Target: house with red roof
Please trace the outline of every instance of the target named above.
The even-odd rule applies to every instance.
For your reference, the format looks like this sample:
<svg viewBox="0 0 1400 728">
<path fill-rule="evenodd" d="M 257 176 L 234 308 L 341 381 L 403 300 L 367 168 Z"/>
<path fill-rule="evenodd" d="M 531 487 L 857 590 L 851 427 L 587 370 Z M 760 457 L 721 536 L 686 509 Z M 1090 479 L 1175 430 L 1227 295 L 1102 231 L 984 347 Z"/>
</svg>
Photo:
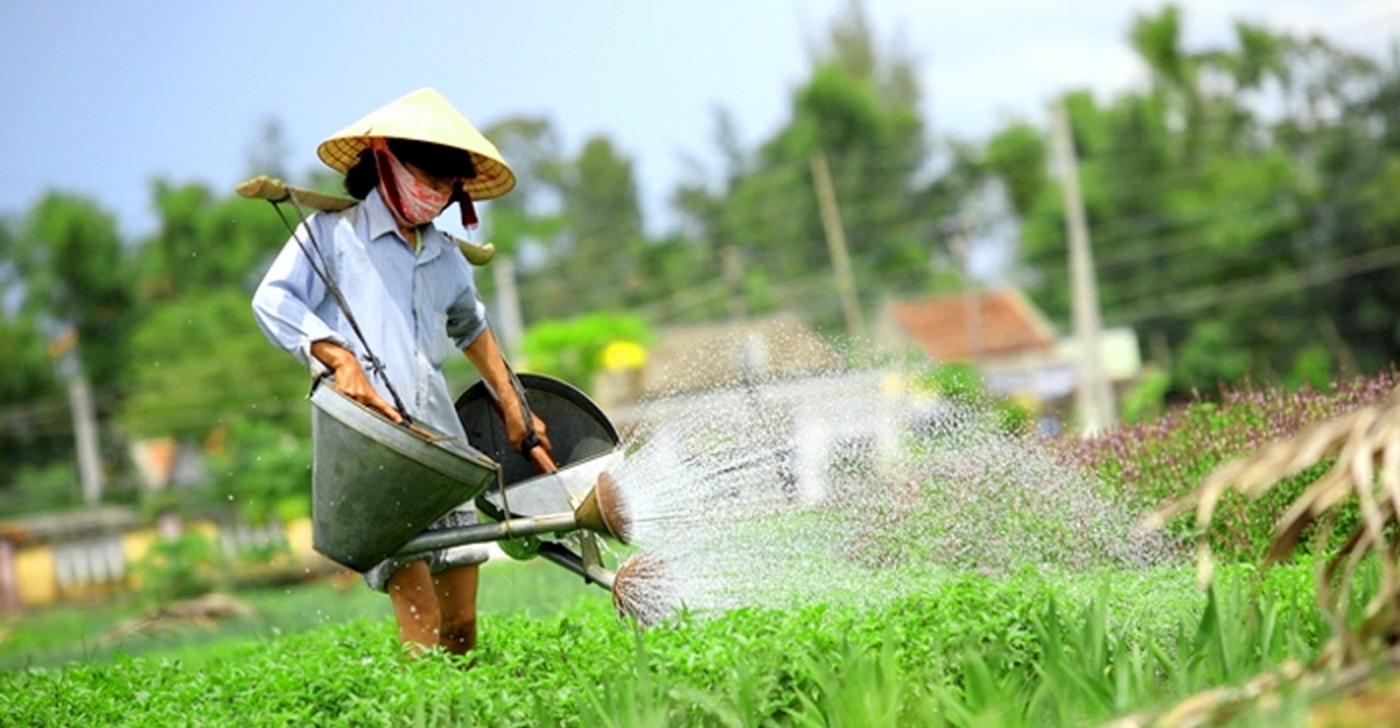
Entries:
<svg viewBox="0 0 1400 728">
<path fill-rule="evenodd" d="M 1043 314 L 1018 288 L 1005 288 L 890 302 L 883 308 L 876 326 L 876 343 L 888 351 L 917 350 L 934 363 L 969 363 L 980 369 L 989 390 L 1003 395 L 1027 397 L 1039 402 L 1057 401 L 1074 393 L 1078 377 L 1079 348 L 1073 338 L 1061 337 Z M 1131 329 L 1111 329 L 1102 331 L 1098 348 L 1100 368 L 1119 386 L 1134 379 L 1142 368 L 1136 337 Z"/>
</svg>

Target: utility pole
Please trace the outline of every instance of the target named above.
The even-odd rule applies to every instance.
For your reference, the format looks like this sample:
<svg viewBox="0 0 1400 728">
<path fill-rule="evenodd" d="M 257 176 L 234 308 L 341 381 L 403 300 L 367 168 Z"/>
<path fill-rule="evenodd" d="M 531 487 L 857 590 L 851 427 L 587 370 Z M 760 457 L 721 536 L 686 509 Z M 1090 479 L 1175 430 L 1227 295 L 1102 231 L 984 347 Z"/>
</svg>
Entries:
<svg viewBox="0 0 1400 728">
<path fill-rule="evenodd" d="M 50 344 L 49 353 L 56 360 L 59 373 L 67 380 L 80 482 L 84 503 L 87 507 L 94 507 L 100 504 L 103 485 L 95 412 L 91 390 L 82 369 L 76 328 L 70 328 Z"/>
<path fill-rule="evenodd" d="M 523 339 L 523 319 L 520 306 L 516 274 L 512 255 L 500 255 L 492 263 L 493 280 L 497 293 L 496 310 L 499 314 L 501 344 L 507 355 L 508 360 L 514 361 L 520 358 Z"/>
<path fill-rule="evenodd" d="M 721 251 L 721 260 L 723 275 L 730 293 L 728 311 L 730 320 L 736 322 L 745 318 L 747 311 L 743 277 L 742 255 L 739 249 L 733 245 L 726 245 Z"/>
<path fill-rule="evenodd" d="M 1095 434 L 1111 426 L 1114 420 L 1114 407 L 1111 389 L 1099 362 L 1099 344 L 1101 321 L 1090 241 L 1079 184 L 1079 175 L 1068 115 L 1063 102 L 1053 104 L 1055 149 L 1062 165 L 1064 200 L 1069 247 L 1069 267 L 1071 279 L 1073 324 L 1080 351 L 1079 380 L 1076 392 L 1076 408 L 1084 434 Z"/>
<path fill-rule="evenodd" d="M 824 152 L 819 151 L 811 157 L 810 163 L 822 219 L 840 297 L 848 335 L 857 340 L 864 340 L 865 332 L 858 305 L 855 287 L 834 187 Z"/>
</svg>

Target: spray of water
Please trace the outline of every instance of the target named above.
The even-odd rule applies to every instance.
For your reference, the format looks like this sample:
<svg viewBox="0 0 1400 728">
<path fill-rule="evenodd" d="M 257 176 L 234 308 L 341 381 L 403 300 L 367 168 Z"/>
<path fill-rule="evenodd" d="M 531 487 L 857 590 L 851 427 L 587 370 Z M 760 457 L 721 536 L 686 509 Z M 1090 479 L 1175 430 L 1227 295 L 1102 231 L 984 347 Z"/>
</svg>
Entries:
<svg viewBox="0 0 1400 728">
<path fill-rule="evenodd" d="M 1154 563 L 1167 553 L 1160 538 L 1135 533 L 1136 514 L 1107 498 L 1091 475 L 1073 469 L 1032 437 L 1006 434 L 988 409 L 912 395 L 888 373 L 846 372 L 755 386 L 741 386 L 652 404 L 637 444 L 614 474 L 639 555 L 619 572 L 618 606 L 646 623 L 661 620 L 681 606 L 700 613 L 749 606 L 784 607 L 816 602 L 873 605 L 901 597 L 962 569 L 997 575 L 1024 567 L 1069 570 Z"/>
</svg>

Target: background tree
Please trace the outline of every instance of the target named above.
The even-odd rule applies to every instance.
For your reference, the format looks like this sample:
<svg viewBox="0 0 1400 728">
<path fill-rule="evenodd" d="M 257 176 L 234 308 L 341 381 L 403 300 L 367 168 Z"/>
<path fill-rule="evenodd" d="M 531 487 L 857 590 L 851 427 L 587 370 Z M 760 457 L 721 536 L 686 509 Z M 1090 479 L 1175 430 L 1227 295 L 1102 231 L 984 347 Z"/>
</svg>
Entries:
<svg viewBox="0 0 1400 728">
<path fill-rule="evenodd" d="M 58 379 L 54 361 L 48 354 L 48 338 L 37 323 L 34 312 L 21 305 L 26 294 L 24 281 L 18 262 L 19 240 L 9 220 L 0 219 L 0 351 L 6 352 L 6 365 L 0 368 L 0 451 L 7 455 L 0 459 L 0 493 L 4 493 L 4 485 L 13 483 L 20 468 L 35 466 L 68 456 L 72 451 L 71 427 L 62 386 Z"/>
<path fill-rule="evenodd" d="M 517 186 L 506 195 L 491 201 L 486 209 L 485 218 L 492 240 L 502 254 L 514 256 L 527 271 L 555 252 L 566 220 L 558 197 L 565 165 L 558 134 L 549 118 L 536 116 L 509 117 L 485 128 L 485 135 L 494 142 L 516 175 Z"/>
<path fill-rule="evenodd" d="M 276 214 L 264 203 L 247 200 L 230 194 L 217 196 L 201 184 L 174 185 L 159 179 L 153 185 L 153 195 L 160 218 L 158 232 L 140 246 L 140 289 L 145 297 L 160 302 L 232 287 L 251 291 L 270 262 L 270 257 L 287 241 L 288 233 Z"/>
<path fill-rule="evenodd" d="M 120 239 L 113 216 L 90 200 L 71 194 L 52 192 L 43 196 L 27 217 L 23 229 L 13 246 L 12 270 L 23 283 L 16 287 L 19 313 L 29 318 L 46 336 L 54 339 L 72 329 L 81 353 L 81 367 L 94 388 L 110 397 L 118 394 L 119 375 L 127 355 L 124 331 L 134 312 L 135 292 L 131 285 L 128 252 Z"/>
<path fill-rule="evenodd" d="M 590 136 L 577 156 L 561 165 L 556 176 L 543 178 L 559 200 L 563 223 L 555 253 L 542 265 L 530 269 L 524 306 L 529 319 L 575 316 L 602 306 L 618 306 L 635 299 L 640 282 L 635 272 L 635 255 L 646 244 L 632 163 L 608 137 Z"/>
<path fill-rule="evenodd" d="M 1151 357 L 1172 372 L 1175 391 L 1207 390 L 1249 374 L 1269 380 L 1324 381 L 1341 359 L 1364 358 L 1370 366 L 1395 358 L 1394 333 L 1378 329 L 1355 309 L 1333 309 L 1334 303 L 1365 306 L 1390 303 L 1363 268 L 1385 263 L 1385 236 L 1359 234 L 1350 223 L 1368 218 L 1356 213 L 1340 224 L 1340 208 L 1375 207 L 1363 200 L 1368 180 L 1377 180 L 1395 150 L 1384 143 L 1384 114 L 1374 112 L 1379 70 L 1374 64 L 1316 38 L 1299 38 L 1240 23 L 1232 46 L 1190 51 L 1181 46 L 1182 16 L 1170 5 L 1158 13 L 1139 16 L 1129 35 L 1131 44 L 1152 72 L 1148 86 L 1102 102 L 1084 91 L 1067 95 L 1087 216 L 1092 231 L 1101 299 L 1107 324 L 1135 326 Z M 1051 165 L 1033 127 L 1022 121 L 1004 128 L 986 144 L 985 167 L 1003 182 L 1021 222 L 1021 267 L 1035 300 L 1060 322 L 1069 319 L 1063 213 L 1059 184 L 1038 176 L 1037 169 Z M 1348 341 L 1386 342 L 1359 354 Z M 1283 98 L 1283 113 L 1266 100 Z"/>
<path fill-rule="evenodd" d="M 79 491 L 75 476 L 73 426 L 66 384 L 74 377 L 83 376 L 89 385 L 99 426 L 120 401 L 123 392 L 120 373 L 129 353 L 123 333 L 134 315 L 128 252 L 119 237 L 113 217 L 91 200 L 77 195 L 54 192 L 46 193 L 19 222 L 0 222 L 0 334 L 8 365 L 0 370 L 0 446 L 6 453 L 0 468 L 0 490 L 17 507 L 75 502 Z"/>
<path fill-rule="evenodd" d="M 919 113 L 920 87 L 913 60 L 894 43 L 877 42 L 861 2 L 849 2 L 824 39 L 813 48 L 813 75 L 794 92 L 789 121 L 751 154 L 737 154 L 721 147 L 721 183 L 690 181 L 675 199 L 693 235 L 715 251 L 731 247 L 739 252 L 745 274 L 741 286 L 751 312 L 795 307 L 813 313 L 823 325 L 839 321 L 839 305 L 832 292 L 831 264 L 815 196 L 810 163 L 815 154 L 825 154 L 833 175 L 861 298 L 867 306 L 882 298 L 924 289 L 929 281 L 930 250 L 937 241 L 937 223 L 953 208 L 944 198 L 947 189 L 931 183 L 926 172 L 931 159 L 923 120 Z M 726 138 L 725 117 L 720 116 L 718 138 Z"/>
</svg>

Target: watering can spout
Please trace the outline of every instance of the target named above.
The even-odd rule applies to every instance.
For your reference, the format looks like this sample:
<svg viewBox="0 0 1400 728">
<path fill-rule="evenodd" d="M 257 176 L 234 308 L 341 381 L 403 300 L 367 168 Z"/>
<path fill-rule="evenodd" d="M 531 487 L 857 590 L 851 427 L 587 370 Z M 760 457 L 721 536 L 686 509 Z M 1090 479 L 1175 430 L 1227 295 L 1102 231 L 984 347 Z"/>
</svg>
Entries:
<svg viewBox="0 0 1400 728">
<path fill-rule="evenodd" d="M 668 587 L 672 582 L 667 564 L 661 558 L 645 553 L 636 553 L 619 567 L 613 577 L 611 592 L 615 608 L 619 615 L 630 617 L 643 626 L 659 623 L 675 612 L 680 606 L 679 597 Z"/>
<path fill-rule="evenodd" d="M 594 532 L 611 537 L 624 544 L 630 544 L 630 520 L 627 515 L 626 504 L 620 493 L 615 479 L 605 471 L 598 475 L 596 484 L 574 511 L 574 517 L 579 526 Z"/>
</svg>

